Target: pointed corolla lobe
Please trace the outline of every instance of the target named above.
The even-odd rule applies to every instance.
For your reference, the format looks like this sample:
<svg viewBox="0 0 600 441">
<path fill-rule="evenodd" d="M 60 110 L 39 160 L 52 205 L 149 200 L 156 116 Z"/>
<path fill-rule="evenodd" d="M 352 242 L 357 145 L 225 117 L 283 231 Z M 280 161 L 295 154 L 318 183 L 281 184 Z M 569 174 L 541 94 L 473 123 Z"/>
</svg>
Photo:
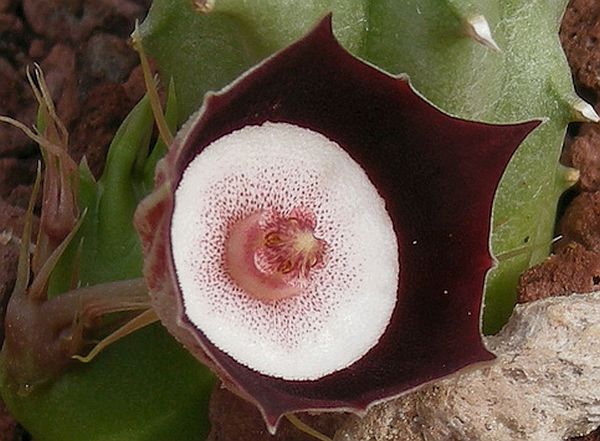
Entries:
<svg viewBox="0 0 600 441">
<path fill-rule="evenodd" d="M 333 37 L 329 17 L 304 38 L 260 64 L 223 91 L 208 96 L 201 110 L 182 128 L 168 154 L 157 168 L 156 189 L 137 209 L 136 223 L 145 251 L 144 271 L 156 310 L 167 329 L 198 358 L 213 368 L 227 386 L 259 407 L 270 430 L 274 431 L 281 416 L 287 412 L 322 409 L 362 412 L 374 402 L 390 398 L 475 363 L 494 359 L 481 342 L 480 316 L 485 275 L 493 263 L 489 250 L 490 220 L 494 194 L 502 173 L 517 147 L 538 122 L 497 126 L 460 120 L 441 113 L 413 91 L 405 79 L 392 77 L 358 60 L 344 50 Z M 187 315 L 172 243 L 172 225 L 178 187 L 191 163 L 214 143 L 248 126 L 257 127 L 280 123 L 310 130 L 337 144 L 362 169 L 384 202 L 393 230 L 391 237 L 397 250 L 396 298 L 385 327 L 363 356 L 322 376 L 312 374 L 303 379 L 285 379 L 286 375 L 266 374 L 239 361 L 209 338 Z M 322 252 L 327 266 L 328 243 Z M 377 301 L 378 293 L 364 293 Z M 374 274 L 360 274 L 366 280 Z"/>
</svg>

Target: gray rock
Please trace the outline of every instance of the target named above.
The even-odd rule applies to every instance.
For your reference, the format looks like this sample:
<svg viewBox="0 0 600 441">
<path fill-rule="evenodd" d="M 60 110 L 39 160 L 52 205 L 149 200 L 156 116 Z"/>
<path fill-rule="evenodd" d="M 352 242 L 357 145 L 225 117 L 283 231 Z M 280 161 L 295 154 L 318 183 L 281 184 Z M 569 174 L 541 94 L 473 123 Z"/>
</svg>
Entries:
<svg viewBox="0 0 600 441">
<path fill-rule="evenodd" d="M 517 306 L 509 323 L 498 335 L 486 338 L 487 347 L 498 356 L 491 364 L 467 370 L 394 400 L 374 406 L 364 418 L 353 418 L 336 434 L 335 441 L 461 441 L 465 440 L 496 441 L 557 441 L 591 432 L 600 425 L 600 293 L 551 298 Z"/>
</svg>

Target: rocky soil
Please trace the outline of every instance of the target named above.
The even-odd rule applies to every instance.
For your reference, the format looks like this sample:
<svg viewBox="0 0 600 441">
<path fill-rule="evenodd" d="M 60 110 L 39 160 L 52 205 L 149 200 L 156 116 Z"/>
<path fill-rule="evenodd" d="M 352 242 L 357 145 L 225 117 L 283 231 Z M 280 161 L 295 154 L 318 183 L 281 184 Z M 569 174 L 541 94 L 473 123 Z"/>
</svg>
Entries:
<svg viewBox="0 0 600 441">
<path fill-rule="evenodd" d="M 600 124 L 583 124 L 571 127 L 562 158 L 563 164 L 580 170 L 580 179 L 575 188 L 564 197 L 564 212 L 557 226 L 557 237 L 561 237 L 556 245 L 554 254 L 541 264 L 536 266 L 522 276 L 519 287 L 519 300 L 524 302 L 551 295 L 562 295 L 573 292 L 588 292 L 600 289 Z M 560 35 L 579 92 L 599 110 L 600 86 L 600 3 L 593 0 L 572 0 L 564 17 Z"/>
<path fill-rule="evenodd" d="M 94 173 L 99 176 L 110 140 L 122 120 L 144 92 L 135 52 L 128 45 L 128 36 L 135 20 L 143 18 L 151 0 L 0 0 L 0 114 L 11 116 L 30 125 L 35 119 L 36 105 L 26 81 L 26 67 L 34 63 L 41 64 L 60 115 L 69 128 L 71 153 L 77 161 L 85 155 Z M 558 242 L 552 256 L 523 275 L 519 288 L 519 300 L 524 302 L 547 296 L 600 290 L 600 125 L 584 124 L 570 128 L 562 163 L 580 170 L 581 175 L 578 185 L 564 197 L 561 219 L 557 225 Z M 572 0 L 563 21 L 561 38 L 580 93 L 600 111 L 600 3 L 595 0 Z M 23 215 L 30 193 L 35 170 L 40 157 L 36 146 L 18 131 L 0 124 L 0 232 L 6 231 L 18 238 L 21 234 Z M 313 440 L 285 423 L 276 438 L 267 435 L 257 410 L 225 390 L 218 388 L 214 393 L 211 409 L 214 429 L 211 435 L 212 441 Z M 14 283 L 17 253 L 9 234 L 0 235 L 0 299 L 6 299 Z M 4 410 L 0 402 L 0 441 L 23 441 L 29 438 Z M 345 415 L 327 415 L 323 417 L 307 416 L 307 422 L 331 436 L 344 423 Z M 600 431 L 577 440 L 600 441 Z"/>
</svg>

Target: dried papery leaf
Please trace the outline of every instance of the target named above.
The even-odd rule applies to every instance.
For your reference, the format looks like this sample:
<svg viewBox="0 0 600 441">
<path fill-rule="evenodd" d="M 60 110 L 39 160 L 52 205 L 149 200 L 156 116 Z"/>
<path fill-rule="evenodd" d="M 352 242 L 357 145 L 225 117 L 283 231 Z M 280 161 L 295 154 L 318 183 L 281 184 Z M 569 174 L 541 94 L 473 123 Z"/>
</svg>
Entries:
<svg viewBox="0 0 600 441">
<path fill-rule="evenodd" d="M 0 361 L 0 393 L 10 412 L 33 438 L 49 441 L 114 440 L 138 441 L 164 438 L 166 433 L 177 433 L 178 439 L 202 439 L 208 431 L 207 401 L 215 378 L 205 367 L 197 363 L 159 324 L 147 326 L 156 320 L 150 305 L 144 280 L 141 276 L 142 258 L 138 239 L 131 223 L 137 202 L 149 192 L 157 160 L 164 155 L 167 146 L 158 141 L 152 149 L 152 111 L 146 97 L 128 115 L 111 144 L 103 174 L 97 181 L 83 159 L 79 169 L 67 153 L 68 134 L 57 116 L 40 71 L 35 71 L 34 93 L 40 105 L 37 128 L 33 130 L 13 119 L 0 116 L 0 120 L 19 128 L 41 145 L 45 168 L 42 217 L 44 232 L 35 246 L 30 245 L 31 228 L 26 228 L 21 240 L 8 231 L 0 241 L 22 242 L 18 282 L 8 307 L 5 324 L 7 330 Z M 170 83 L 165 119 L 170 131 L 176 126 L 176 99 Z M 93 362 L 84 365 L 72 358 L 86 353 Z M 69 221 L 79 213 L 87 213 L 68 229 Z M 29 217 L 36 197 L 30 204 Z"/>
<path fill-rule="evenodd" d="M 197 358 L 213 367 L 229 387 L 258 406 L 272 432 L 285 413 L 313 409 L 364 411 L 370 404 L 402 393 L 476 363 L 493 359 L 480 340 L 480 316 L 484 279 L 493 262 L 489 250 L 490 218 L 494 193 L 505 166 L 519 144 L 539 122 L 500 126 L 463 121 L 441 113 L 412 90 L 405 78 L 394 78 L 352 57 L 335 41 L 327 18 L 306 37 L 251 70 L 231 86 L 207 98 L 202 109 L 190 119 L 157 169 L 156 190 L 137 208 L 136 225 L 145 249 L 145 274 L 155 309 L 165 325 Z M 262 248 L 284 245 L 303 253 L 317 249 L 320 239 L 325 242 L 322 261 L 308 272 Z M 345 359 L 343 350 L 331 365 L 314 369 L 310 375 L 294 374 L 276 363 L 287 350 L 299 370 L 341 346 L 357 352 Z M 254 331 L 253 341 L 242 340 L 261 353 L 252 360 L 236 351 L 232 340 L 220 338 L 234 329 Z M 392 301 L 386 296 L 387 284 L 314 282 L 323 279 L 338 280 L 339 270 L 363 281 L 393 279 Z M 374 310 L 389 308 L 384 326 L 362 319 Z M 369 246 L 369 233 L 382 252 L 361 261 L 360 250 Z M 267 297 L 256 294 L 252 277 L 271 287 Z M 202 314 L 220 320 L 221 330 L 205 328 Z M 361 331 L 375 335 L 360 351 L 355 346 Z M 307 339 L 285 340 L 276 336 L 289 335 L 310 324 L 309 332 L 298 332 Z M 313 343 L 315 353 L 306 359 L 294 348 Z M 261 336 L 280 344 L 277 354 L 266 351 Z M 316 305 L 328 298 L 336 305 L 320 316 Z M 346 267 L 334 258 L 339 250 L 350 250 L 341 261 L 352 263 Z M 290 270 L 299 268 L 305 279 L 289 278 Z M 335 198 L 356 209 L 343 213 Z M 240 275 L 238 265 L 246 259 L 248 266 Z M 200 299 L 207 300 L 200 309 L 193 305 Z M 312 163 L 315 154 L 325 156 Z M 301 319 L 309 312 L 309 324 Z M 309 133 L 306 138 L 292 133 Z"/>
</svg>

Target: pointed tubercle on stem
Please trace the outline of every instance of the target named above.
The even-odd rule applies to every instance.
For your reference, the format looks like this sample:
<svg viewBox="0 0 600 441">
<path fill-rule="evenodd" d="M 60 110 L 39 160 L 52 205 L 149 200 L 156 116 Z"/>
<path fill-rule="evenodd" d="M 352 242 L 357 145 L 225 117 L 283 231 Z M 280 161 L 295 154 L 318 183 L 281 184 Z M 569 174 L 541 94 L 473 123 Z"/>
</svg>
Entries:
<svg viewBox="0 0 600 441">
<path fill-rule="evenodd" d="M 468 36 L 480 44 L 497 52 L 501 52 L 501 50 L 493 38 L 490 26 L 484 15 L 475 15 L 465 19 L 465 31 Z"/>
<path fill-rule="evenodd" d="M 575 115 L 576 121 L 597 123 L 600 122 L 600 117 L 592 106 L 588 103 L 582 99 L 578 99 L 572 106 Z"/>
<path fill-rule="evenodd" d="M 576 168 L 564 166 L 560 163 L 558 172 L 559 184 L 561 189 L 565 190 L 571 187 L 576 184 L 579 180 L 581 175 L 580 170 L 576 169 Z"/>
<path fill-rule="evenodd" d="M 194 0 L 193 3 L 194 9 L 198 12 L 202 14 L 207 14 L 213 11 L 215 7 L 216 0 Z"/>
</svg>

